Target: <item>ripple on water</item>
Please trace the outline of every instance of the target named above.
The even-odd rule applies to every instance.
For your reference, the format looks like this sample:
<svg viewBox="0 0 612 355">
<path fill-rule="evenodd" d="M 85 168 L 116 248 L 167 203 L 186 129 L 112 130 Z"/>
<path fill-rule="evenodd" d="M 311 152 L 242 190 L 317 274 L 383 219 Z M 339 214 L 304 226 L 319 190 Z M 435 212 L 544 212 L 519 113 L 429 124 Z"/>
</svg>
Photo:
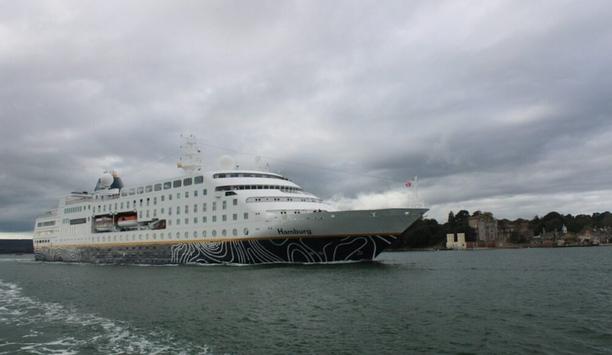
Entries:
<svg viewBox="0 0 612 355">
<path fill-rule="evenodd" d="M 75 309 L 55 303 L 43 302 L 24 295 L 21 289 L 18 285 L 0 280 L 0 341 L 0 354 L 11 354 L 18 352 L 37 354 L 75 354 L 85 352 L 146 354 L 176 353 L 193 354 L 210 354 L 209 348 L 178 340 L 169 334 L 158 331 L 148 332 L 131 326 L 125 322 L 111 320 L 91 314 L 79 312 Z M 12 340 L 7 343 L 3 338 Z"/>
</svg>

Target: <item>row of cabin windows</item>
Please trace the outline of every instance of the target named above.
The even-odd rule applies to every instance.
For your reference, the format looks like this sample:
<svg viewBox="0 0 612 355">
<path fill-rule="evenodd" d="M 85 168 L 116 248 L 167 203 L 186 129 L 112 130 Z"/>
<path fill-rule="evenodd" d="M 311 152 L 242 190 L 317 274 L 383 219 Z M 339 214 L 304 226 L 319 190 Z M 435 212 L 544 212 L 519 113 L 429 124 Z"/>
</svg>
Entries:
<svg viewBox="0 0 612 355">
<path fill-rule="evenodd" d="M 84 207 L 82 206 L 77 206 L 75 207 L 65 208 L 64 211 L 65 214 L 70 213 L 74 213 L 83 211 Z"/>
<path fill-rule="evenodd" d="M 93 237 L 92 240 L 96 242 L 134 241 L 139 240 L 158 240 L 169 239 L 173 239 L 173 235 L 177 239 L 190 237 L 190 232 L 177 232 L 173 234 L 172 232 L 167 233 L 162 232 L 158 234 L 156 233 L 148 234 L 150 233 L 141 234 L 119 235 L 113 235 Z M 192 238 L 207 237 L 207 229 L 202 231 L 193 231 L 191 234 Z M 238 229 L 234 227 L 231 231 L 231 236 L 238 236 Z M 222 236 L 228 236 L 228 229 L 222 229 L 219 234 Z M 213 229 L 210 234 L 213 238 L 217 236 L 217 230 Z M 244 228 L 242 232 L 245 236 L 249 234 L 248 228 Z"/>
<path fill-rule="evenodd" d="M 56 222 L 54 221 L 47 221 L 43 222 L 39 222 L 37 223 L 37 227 L 41 227 L 54 226 Z"/>
<path fill-rule="evenodd" d="M 122 210 L 125 208 L 147 207 L 150 206 L 150 198 L 148 198 L 144 201 L 145 203 L 143 207 L 143 200 L 141 198 L 137 207 L 137 201 L 133 200 L 130 206 L 130 201 L 117 203 L 118 202 L 114 203 L 114 211 Z M 97 205 L 97 212 L 113 212 L 113 204 L 106 205 Z M 227 201 L 223 199 L 221 208 L 224 210 L 227 209 Z M 217 201 L 212 201 L 212 209 L 213 211 L 217 210 Z M 232 205 L 237 207 L 238 203 L 238 199 L 232 199 Z M 207 210 L 207 203 L 202 203 L 202 210 L 203 212 Z M 194 204 L 193 208 L 194 214 L 198 209 L 198 204 Z M 153 205 L 157 205 L 157 197 L 153 197 Z M 185 205 L 185 213 L 188 213 L 189 209 L 189 205 Z M 180 206 L 175 207 L 178 215 L 180 212 Z M 172 195 L 168 195 L 168 201 L 172 200 Z M 165 196 L 161 196 L 161 201 L 164 201 Z M 168 208 L 169 213 L 171 213 L 171 207 Z M 162 214 L 164 209 L 162 208 Z"/>
<path fill-rule="evenodd" d="M 135 188 L 131 188 L 127 191 L 123 190 L 121 193 L 121 196 L 126 196 L 130 195 L 141 194 L 156 191 L 166 190 L 172 188 L 177 188 L 183 186 L 189 186 L 193 184 L 202 184 L 204 180 L 203 181 L 203 176 L 197 176 L 191 179 L 191 177 L 172 181 L 168 181 L 163 183 L 159 183 L 152 185 L 143 186 Z"/>
<path fill-rule="evenodd" d="M 286 178 L 281 176 L 269 174 L 261 173 L 240 173 L 236 172 L 238 173 L 218 173 L 213 175 L 213 179 L 222 178 L 231 178 L 246 177 L 265 178 L 269 178 L 285 180 L 290 180 Z"/>
<path fill-rule="evenodd" d="M 295 201 L 300 202 L 309 202 L 318 203 L 322 202 L 322 200 L 317 198 L 306 198 L 284 197 L 250 197 L 246 199 L 247 204 L 248 203 L 257 202 L 291 202 Z"/>
<path fill-rule="evenodd" d="M 197 217 L 193 217 L 193 224 L 198 224 L 200 220 L 204 224 L 207 223 L 207 218 L 208 217 L 204 216 L 200 219 Z M 212 223 L 217 223 L 217 214 L 210 217 Z M 238 215 L 239 214 L 236 213 L 232 214 L 232 221 L 238 221 Z M 228 219 L 228 215 L 221 215 L 221 221 L 225 223 Z M 181 220 L 182 219 L 178 218 L 174 221 L 176 225 L 181 225 Z M 249 214 L 245 212 L 243 215 L 243 220 L 248 220 Z M 189 224 L 190 218 L 184 218 L 183 221 L 184 224 Z M 167 221 L 168 226 L 172 226 L 172 219 Z M 152 217 L 156 217 L 155 209 Z M 145 217 L 149 217 L 148 210 Z M 171 215 L 171 213 L 168 214 Z M 142 216 L 139 217 L 142 218 Z"/>
<path fill-rule="evenodd" d="M 287 186 L 275 185 L 226 185 L 222 186 L 219 186 L 214 189 L 217 191 L 242 190 L 249 190 L 270 189 L 280 190 L 283 192 L 295 192 L 304 191 L 300 188 Z"/>
<path fill-rule="evenodd" d="M 73 219 L 65 218 L 62 220 L 62 224 L 66 224 L 73 225 L 83 224 L 89 221 L 90 219 L 90 217 L 82 217 L 84 218 L 79 218 Z"/>
</svg>

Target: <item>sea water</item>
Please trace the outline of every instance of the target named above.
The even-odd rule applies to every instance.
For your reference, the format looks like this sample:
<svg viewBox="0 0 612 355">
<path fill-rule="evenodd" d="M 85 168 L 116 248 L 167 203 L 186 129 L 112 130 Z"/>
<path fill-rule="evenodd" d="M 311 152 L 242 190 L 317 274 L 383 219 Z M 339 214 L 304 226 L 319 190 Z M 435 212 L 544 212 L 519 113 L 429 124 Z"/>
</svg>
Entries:
<svg viewBox="0 0 612 355">
<path fill-rule="evenodd" d="M 31 256 L 0 256 L 0 354 L 226 354 L 356 354 L 471 353 L 612 354 L 612 247 L 382 253 L 377 262 L 323 265 L 195 266 L 124 266 L 34 262 Z"/>
</svg>

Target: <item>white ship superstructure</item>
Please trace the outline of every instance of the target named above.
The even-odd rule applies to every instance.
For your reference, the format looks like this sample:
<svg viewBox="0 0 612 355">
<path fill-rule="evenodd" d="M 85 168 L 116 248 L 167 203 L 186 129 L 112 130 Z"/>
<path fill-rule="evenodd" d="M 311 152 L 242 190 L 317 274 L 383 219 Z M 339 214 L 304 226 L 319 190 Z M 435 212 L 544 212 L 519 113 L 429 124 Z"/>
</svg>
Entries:
<svg viewBox="0 0 612 355">
<path fill-rule="evenodd" d="M 178 163 L 186 171 L 183 176 L 125 188 L 116 172 L 105 173 L 98 181 L 95 192 L 74 192 L 61 199 L 58 206 L 37 219 L 34 234 L 34 246 L 37 260 L 76 261 L 111 263 L 255 263 L 278 262 L 321 262 L 372 259 L 424 213 L 426 209 L 393 209 L 354 211 L 336 211 L 317 197 L 282 175 L 265 171 L 246 170 L 235 168 L 203 173 L 192 156 Z"/>
</svg>

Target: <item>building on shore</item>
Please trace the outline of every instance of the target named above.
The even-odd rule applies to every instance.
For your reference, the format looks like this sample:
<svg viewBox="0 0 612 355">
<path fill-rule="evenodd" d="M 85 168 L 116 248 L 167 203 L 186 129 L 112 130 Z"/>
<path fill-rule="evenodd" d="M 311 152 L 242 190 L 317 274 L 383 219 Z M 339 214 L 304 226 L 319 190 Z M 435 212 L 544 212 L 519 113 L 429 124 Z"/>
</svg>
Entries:
<svg viewBox="0 0 612 355">
<path fill-rule="evenodd" d="M 494 218 L 492 213 L 488 212 L 478 212 L 468 218 L 468 223 L 471 228 L 475 230 L 478 241 L 487 243 L 490 242 L 494 242 L 498 241 L 498 221 Z"/>
<path fill-rule="evenodd" d="M 447 235 L 446 249 L 460 250 L 463 250 L 467 248 L 466 238 L 464 233 L 451 233 Z"/>
<path fill-rule="evenodd" d="M 506 219 L 498 220 L 498 240 L 506 242 L 515 243 L 525 243 L 529 241 L 533 235 L 533 232 L 530 227 L 528 220 L 520 219 L 512 221 Z"/>
</svg>

